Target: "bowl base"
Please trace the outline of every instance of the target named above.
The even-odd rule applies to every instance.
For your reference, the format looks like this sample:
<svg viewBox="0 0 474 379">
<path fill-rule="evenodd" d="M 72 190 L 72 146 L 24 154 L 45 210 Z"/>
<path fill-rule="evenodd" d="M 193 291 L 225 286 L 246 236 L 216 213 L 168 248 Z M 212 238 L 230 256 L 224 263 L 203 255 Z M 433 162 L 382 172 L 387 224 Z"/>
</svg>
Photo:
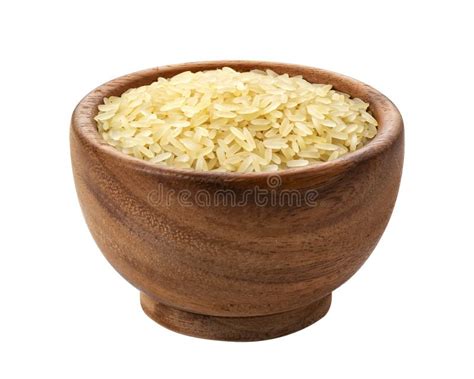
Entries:
<svg viewBox="0 0 474 379">
<path fill-rule="evenodd" d="M 212 316 L 183 311 L 157 302 L 142 292 L 140 298 L 142 308 L 147 315 L 156 322 L 169 329 L 179 333 L 201 338 L 231 341 L 254 341 L 275 338 L 295 332 L 314 323 L 323 317 L 329 310 L 331 303 L 331 294 L 307 306 L 291 311 L 263 316 L 241 317 L 230 317 Z"/>
</svg>

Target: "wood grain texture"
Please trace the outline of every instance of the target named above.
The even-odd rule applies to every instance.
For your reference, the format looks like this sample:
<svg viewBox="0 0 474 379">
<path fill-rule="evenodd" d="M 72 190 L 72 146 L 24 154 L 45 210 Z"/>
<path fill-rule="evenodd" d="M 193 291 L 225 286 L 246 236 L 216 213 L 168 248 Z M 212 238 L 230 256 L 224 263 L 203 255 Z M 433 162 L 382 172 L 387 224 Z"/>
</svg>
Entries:
<svg viewBox="0 0 474 379">
<path fill-rule="evenodd" d="M 192 63 L 160 67 L 124 76 L 104 84 L 87 95 L 78 105 L 72 117 L 70 137 L 72 164 L 78 197 L 88 226 L 101 251 L 119 273 L 142 292 L 142 305 L 148 315 L 158 322 L 179 332 L 206 338 L 237 340 L 255 340 L 276 337 L 302 328 L 322 317 L 329 307 L 330 293 L 351 277 L 370 255 L 387 225 L 397 196 L 403 163 L 403 122 L 398 110 L 385 96 L 369 86 L 346 76 L 310 67 L 266 62 L 221 61 Z M 367 101 L 380 126 L 378 135 L 362 149 L 331 162 L 281 171 L 278 175 L 267 173 L 221 173 L 188 171 L 156 166 L 121 153 L 105 143 L 98 134 L 93 118 L 104 96 L 119 95 L 127 89 L 153 82 L 158 76 L 169 77 L 186 70 L 194 71 L 217 68 L 228 65 L 241 72 L 256 68 L 269 68 L 279 73 L 302 74 L 309 82 L 330 83 L 337 89 Z M 240 200 L 257 187 L 279 197 L 291 190 L 301 202 L 279 206 L 263 205 L 248 195 L 245 206 L 203 205 L 197 200 L 202 192 L 213 198 L 224 191 L 230 191 Z M 317 191 L 317 202 L 308 205 L 304 197 L 308 191 Z M 182 193 L 189 197 L 183 205 Z"/>
<path fill-rule="evenodd" d="M 203 315 L 181 310 L 158 303 L 145 294 L 141 292 L 141 304 L 143 309 L 148 316 L 162 325 L 172 330 L 191 336 L 211 339 L 231 341 L 253 341 L 280 337 L 302 329 L 317 321 L 325 315 L 329 309 L 331 302 L 331 294 L 301 308 L 281 313 L 272 314 L 264 316 L 242 317 L 224 317 Z"/>
</svg>

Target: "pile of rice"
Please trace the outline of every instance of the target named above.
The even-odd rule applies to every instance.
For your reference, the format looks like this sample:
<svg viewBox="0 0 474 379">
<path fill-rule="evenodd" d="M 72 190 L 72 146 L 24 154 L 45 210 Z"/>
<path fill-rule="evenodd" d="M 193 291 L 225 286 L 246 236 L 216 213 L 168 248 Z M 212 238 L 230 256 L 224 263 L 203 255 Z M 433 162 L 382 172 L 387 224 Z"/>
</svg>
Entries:
<svg viewBox="0 0 474 379">
<path fill-rule="evenodd" d="M 130 89 L 118 97 L 105 98 L 96 117 L 99 132 L 106 142 L 126 154 L 155 163 L 183 169 L 246 172 L 275 171 L 288 168 L 300 167 L 333 160 L 361 147 L 377 134 L 377 122 L 368 111 L 369 104 L 333 89 L 331 85 L 310 83 L 299 76 L 279 75 L 270 70 L 262 71 L 238 72 L 226 67 L 221 69 L 193 73 L 183 72 L 169 79 L 161 78 L 149 85 Z"/>
</svg>

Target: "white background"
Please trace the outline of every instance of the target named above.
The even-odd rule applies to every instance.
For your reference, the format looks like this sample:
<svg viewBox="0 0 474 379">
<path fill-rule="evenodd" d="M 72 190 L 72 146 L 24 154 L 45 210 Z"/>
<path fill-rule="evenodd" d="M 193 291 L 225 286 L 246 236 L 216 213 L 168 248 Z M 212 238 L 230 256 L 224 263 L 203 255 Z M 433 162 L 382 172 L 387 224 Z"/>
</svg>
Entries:
<svg viewBox="0 0 474 379">
<path fill-rule="evenodd" d="M 1 232 L 0 241 L 0 378 L 105 378 L 178 377 L 233 378 L 251 377 L 392 378 L 470 378 L 474 377 L 473 232 L 473 145 L 474 27 L 468 1 L 430 2 L 306 1 L 142 1 L 133 0 L 108 2 L 26 1 L 1 2 L 0 9 L 1 66 L 0 75 Z M 329 315 L 309 328 L 286 337 L 257 343 L 231 343 L 202 340 L 169 332 L 146 317 L 140 309 L 138 292 L 122 279 L 103 258 L 88 231 L 76 199 L 70 166 L 68 132 L 71 111 L 89 90 L 117 76 L 158 65 L 212 59 L 270 60 L 311 65 L 347 74 L 374 86 L 394 101 L 404 117 L 406 130 L 406 162 L 400 193 L 391 222 L 373 255 L 356 276 L 335 292 Z"/>
</svg>

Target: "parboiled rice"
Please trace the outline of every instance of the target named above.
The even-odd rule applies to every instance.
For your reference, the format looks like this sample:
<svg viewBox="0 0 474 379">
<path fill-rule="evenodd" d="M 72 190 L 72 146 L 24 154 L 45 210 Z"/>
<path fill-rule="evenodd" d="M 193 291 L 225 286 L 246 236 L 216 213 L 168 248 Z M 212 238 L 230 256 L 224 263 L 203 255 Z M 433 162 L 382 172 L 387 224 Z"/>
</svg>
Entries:
<svg viewBox="0 0 474 379">
<path fill-rule="evenodd" d="M 276 171 L 282 169 L 306 166 L 336 159 L 363 146 L 377 134 L 377 121 L 368 111 L 369 104 L 333 89 L 331 85 L 309 83 L 300 76 L 279 75 L 270 70 L 262 71 L 238 72 L 226 67 L 221 69 L 193 73 L 183 72 L 169 79 L 161 78 L 149 85 L 130 89 L 118 97 L 105 98 L 96 117 L 99 132 L 106 142 L 126 154 L 155 163 L 184 169 L 244 172 Z"/>
</svg>

